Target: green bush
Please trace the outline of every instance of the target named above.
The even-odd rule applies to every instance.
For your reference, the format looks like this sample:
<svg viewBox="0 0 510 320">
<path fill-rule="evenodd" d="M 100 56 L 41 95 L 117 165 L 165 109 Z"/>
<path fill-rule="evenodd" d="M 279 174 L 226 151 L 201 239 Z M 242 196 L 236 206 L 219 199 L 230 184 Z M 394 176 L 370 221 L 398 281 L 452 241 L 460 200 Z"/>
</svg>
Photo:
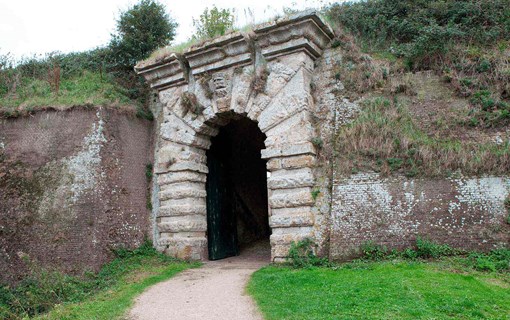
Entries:
<svg viewBox="0 0 510 320">
<path fill-rule="evenodd" d="M 501 272 L 510 271 L 510 249 L 496 249 L 498 250 L 493 250 L 488 253 L 481 253 L 477 252 L 471 253 L 468 257 L 471 266 L 476 269 L 480 271 L 490 271 L 488 272 L 500 271 Z"/>
<path fill-rule="evenodd" d="M 372 241 L 367 241 L 361 245 L 361 252 L 364 259 L 371 260 L 377 260 L 375 261 L 381 260 L 387 257 L 388 255 L 388 250 L 386 246 L 379 245 L 375 243 Z"/>
<path fill-rule="evenodd" d="M 287 262 L 295 268 L 307 268 L 319 266 L 327 266 L 329 263 L 327 259 L 316 256 L 314 250 L 315 244 L 310 238 L 306 238 L 300 241 L 292 243 L 288 253 Z"/>
<path fill-rule="evenodd" d="M 195 28 L 195 33 L 192 38 L 199 39 L 205 39 L 223 35 L 228 31 L 233 29 L 234 19 L 233 14 L 230 9 L 219 9 L 214 5 L 210 11 L 207 7 L 200 16 L 199 19 L 193 19 L 193 25 Z"/>
<path fill-rule="evenodd" d="M 508 44 L 510 40 L 510 0 L 434 0 L 430 1 L 424 0 L 365 0 L 363 1 L 342 3 L 333 5 L 325 12 L 329 19 L 337 24 L 340 29 L 346 30 L 354 35 L 354 40 L 365 52 L 372 53 L 377 57 L 392 56 L 399 58 L 399 63 L 392 63 L 393 72 L 401 72 L 405 70 L 433 70 L 442 74 L 460 97 L 471 97 L 474 108 L 466 125 L 487 127 L 502 126 L 510 123 L 510 109 L 505 106 L 509 97 L 510 74 L 508 70 Z"/>
<path fill-rule="evenodd" d="M 491 45 L 500 40 L 510 40 L 510 0 L 459 0 L 453 1 L 431 0 L 404 0 L 400 1 L 388 0 L 366 0 L 334 5 L 328 10 L 327 15 L 370 45 L 384 50 L 389 49 L 395 54 L 409 58 L 415 62 L 419 59 L 424 59 L 438 53 L 444 53 L 456 42 L 462 42 L 485 45 Z M 486 70 L 487 66 L 483 64 L 482 69 Z"/>
<path fill-rule="evenodd" d="M 436 259 L 441 257 L 453 255 L 457 253 L 453 248 L 446 244 L 441 245 L 420 237 L 416 238 L 416 248 L 417 256 L 421 258 L 432 258 Z"/>
</svg>

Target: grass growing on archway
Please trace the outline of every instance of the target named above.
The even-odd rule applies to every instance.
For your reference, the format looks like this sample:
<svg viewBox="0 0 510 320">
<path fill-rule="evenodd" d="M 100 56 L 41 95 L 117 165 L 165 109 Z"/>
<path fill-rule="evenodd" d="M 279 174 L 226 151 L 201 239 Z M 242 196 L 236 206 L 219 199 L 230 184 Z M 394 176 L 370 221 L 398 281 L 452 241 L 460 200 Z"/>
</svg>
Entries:
<svg viewBox="0 0 510 320">
<path fill-rule="evenodd" d="M 261 269 L 254 274 L 248 286 L 249 293 L 254 297 L 266 319 L 415 319 L 510 319 L 510 278 L 508 274 L 486 274 L 473 271 L 458 273 L 443 269 L 439 263 L 425 262 L 366 262 L 342 265 L 337 268 L 319 268 L 299 269 L 271 266 Z"/>
</svg>

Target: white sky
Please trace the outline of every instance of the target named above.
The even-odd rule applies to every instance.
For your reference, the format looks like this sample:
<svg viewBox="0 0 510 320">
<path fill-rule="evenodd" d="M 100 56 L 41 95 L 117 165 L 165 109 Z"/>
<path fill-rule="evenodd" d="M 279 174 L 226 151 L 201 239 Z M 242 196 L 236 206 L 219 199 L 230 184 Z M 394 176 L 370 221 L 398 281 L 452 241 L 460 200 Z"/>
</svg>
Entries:
<svg viewBox="0 0 510 320">
<path fill-rule="evenodd" d="M 115 28 L 115 21 L 121 12 L 139 1 L 136 0 L 0 0 L 0 54 L 10 53 L 16 58 L 55 51 L 65 52 L 76 51 L 81 51 L 107 44 Z M 327 0 L 201 0 L 182 0 L 178 1 L 160 0 L 166 7 L 171 16 L 179 23 L 175 43 L 183 42 L 190 38 L 193 32 L 192 19 L 198 17 L 206 7 L 211 8 L 214 4 L 219 8 L 234 8 L 237 14 L 237 25 L 243 25 L 266 20 L 281 12 L 283 7 L 302 9 L 319 6 L 331 2 Z M 253 15 L 245 14 L 247 9 L 252 9 Z"/>
</svg>

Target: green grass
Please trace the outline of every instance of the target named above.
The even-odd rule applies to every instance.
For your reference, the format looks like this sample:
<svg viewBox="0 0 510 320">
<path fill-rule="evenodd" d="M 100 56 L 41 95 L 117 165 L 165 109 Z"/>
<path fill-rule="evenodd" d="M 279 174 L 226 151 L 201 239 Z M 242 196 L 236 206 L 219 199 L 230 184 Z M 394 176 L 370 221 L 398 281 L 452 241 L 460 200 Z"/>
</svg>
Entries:
<svg viewBox="0 0 510 320">
<path fill-rule="evenodd" d="M 114 84 L 107 75 L 102 76 L 98 73 L 84 71 L 81 75 L 66 79 L 61 79 L 60 89 L 58 95 L 52 91 L 48 82 L 35 78 L 23 78 L 21 85 L 17 87 L 16 93 L 0 95 L 0 109 L 9 110 L 20 107 L 25 109 L 46 106 L 69 106 L 90 104 L 97 105 L 115 104 L 120 105 L 133 103 L 127 96 L 125 90 Z"/>
<path fill-rule="evenodd" d="M 59 305 L 49 313 L 34 319 L 73 319 L 77 320 L 82 319 L 86 320 L 97 319 L 119 319 L 124 315 L 132 304 L 135 297 L 140 294 L 149 287 L 157 283 L 168 279 L 187 268 L 199 266 L 196 264 L 192 264 L 181 262 L 174 262 L 167 264 L 162 264 L 156 261 L 148 259 L 144 261 L 144 265 L 132 271 L 122 278 L 120 282 L 106 291 L 101 292 L 83 302 Z"/>
<path fill-rule="evenodd" d="M 393 172 L 400 172 L 410 177 L 415 176 L 449 176 L 458 170 L 467 175 L 488 174 L 507 174 L 510 163 L 510 148 L 508 142 L 498 145 L 493 142 L 481 143 L 474 141 L 468 141 L 429 135 L 418 126 L 419 119 L 414 118 L 405 103 L 395 99 L 391 101 L 383 97 L 364 100 L 362 104 L 362 111 L 353 122 L 339 129 L 336 139 L 338 145 L 337 170 L 343 174 L 348 174 L 359 171 L 374 171 L 386 174 Z M 457 129 L 461 132 L 462 125 L 456 123 L 457 119 L 451 119 L 451 127 Z"/>
<path fill-rule="evenodd" d="M 14 287 L 0 286 L 0 319 L 14 320 L 31 318 L 41 319 L 119 319 L 123 316 L 132 304 L 134 298 L 150 286 L 173 276 L 184 269 L 198 267 L 200 263 L 188 263 L 157 253 L 150 242 L 145 242 L 142 246 L 134 250 L 117 250 L 115 259 L 102 267 L 98 273 L 87 273 L 79 277 L 75 276 L 65 275 L 58 271 L 45 269 L 27 261 L 32 272 Z"/>
<path fill-rule="evenodd" d="M 248 286 L 249 293 L 254 297 L 266 319 L 452 319 L 510 319 L 510 278 L 508 274 L 486 274 L 473 271 L 458 273 L 451 272 L 440 263 L 412 262 L 361 262 L 342 265 L 337 268 L 320 268 L 298 269 L 270 266 L 257 271 L 253 276 Z"/>
</svg>

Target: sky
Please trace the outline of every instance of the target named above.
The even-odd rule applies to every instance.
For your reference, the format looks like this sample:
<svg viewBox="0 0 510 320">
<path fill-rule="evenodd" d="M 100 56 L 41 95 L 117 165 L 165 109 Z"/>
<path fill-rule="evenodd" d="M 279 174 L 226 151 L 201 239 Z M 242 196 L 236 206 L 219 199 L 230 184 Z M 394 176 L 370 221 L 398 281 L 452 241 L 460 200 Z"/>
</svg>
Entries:
<svg viewBox="0 0 510 320">
<path fill-rule="evenodd" d="M 112 34 L 115 30 L 115 22 L 121 11 L 125 11 L 138 0 L 86 0 L 82 1 L 70 0 L 0 0 L 0 54 L 10 54 L 17 59 L 35 54 L 42 54 L 56 51 L 63 52 L 82 51 L 107 44 Z M 170 16 L 179 23 L 176 38 L 173 44 L 181 43 L 189 39 L 193 33 L 193 18 L 197 19 L 206 7 L 211 8 L 214 4 L 219 8 L 226 8 L 235 9 L 238 26 L 250 23 L 262 22 L 273 17 L 282 12 L 282 7 L 289 7 L 295 9 L 302 9 L 324 5 L 331 2 L 327 0 L 184 0 L 175 1 L 161 0 L 159 2 L 165 5 Z"/>
</svg>

